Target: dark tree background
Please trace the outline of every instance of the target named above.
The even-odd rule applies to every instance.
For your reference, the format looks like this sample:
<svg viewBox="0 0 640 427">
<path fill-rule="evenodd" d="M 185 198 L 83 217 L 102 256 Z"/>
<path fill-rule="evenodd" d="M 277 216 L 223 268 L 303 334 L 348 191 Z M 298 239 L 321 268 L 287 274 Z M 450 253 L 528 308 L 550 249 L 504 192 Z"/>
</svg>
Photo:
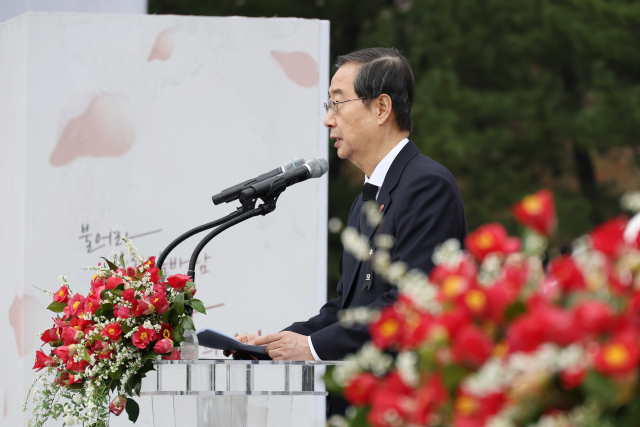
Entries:
<svg viewBox="0 0 640 427">
<path fill-rule="evenodd" d="M 416 80 L 416 99 L 413 112 L 415 129 L 410 138 L 427 155 L 449 168 L 456 178 L 464 200 L 470 231 L 485 222 L 500 221 L 514 234 L 519 231 L 508 208 L 524 196 L 545 186 L 555 193 L 560 228 L 559 239 L 562 245 L 619 212 L 618 198 L 625 191 L 640 188 L 640 2 L 628 0 L 256 0 L 149 0 L 149 12 L 161 14 L 268 16 L 315 18 L 331 20 L 331 57 L 365 47 L 395 46 L 411 61 Z M 329 186 L 329 216 L 346 220 L 352 201 L 361 190 L 363 175 L 348 162 L 338 159 L 331 148 Z M 329 235 L 329 297 L 333 296 L 339 276 L 340 237 Z"/>
</svg>

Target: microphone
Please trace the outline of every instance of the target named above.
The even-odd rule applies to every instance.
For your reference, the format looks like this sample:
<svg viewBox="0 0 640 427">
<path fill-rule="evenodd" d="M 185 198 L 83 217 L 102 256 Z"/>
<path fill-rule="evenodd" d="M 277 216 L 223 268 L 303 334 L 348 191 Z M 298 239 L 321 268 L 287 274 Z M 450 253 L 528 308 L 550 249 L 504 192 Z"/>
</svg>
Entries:
<svg viewBox="0 0 640 427">
<path fill-rule="evenodd" d="M 249 200 L 259 198 L 265 198 L 277 190 L 284 191 L 285 188 L 299 182 L 305 181 L 309 178 L 319 178 L 327 172 L 329 166 L 327 160 L 320 158 L 311 158 L 300 167 L 296 168 L 277 176 L 250 185 L 241 192 L 239 196 L 239 200 Z"/>
<path fill-rule="evenodd" d="M 211 197 L 215 206 L 224 202 L 228 203 L 237 199 L 242 191 L 249 186 L 289 171 L 301 166 L 306 162 L 303 158 L 297 158 L 291 160 L 281 167 L 275 169 L 252 179 L 250 179 L 234 186 L 228 188 Z"/>
</svg>

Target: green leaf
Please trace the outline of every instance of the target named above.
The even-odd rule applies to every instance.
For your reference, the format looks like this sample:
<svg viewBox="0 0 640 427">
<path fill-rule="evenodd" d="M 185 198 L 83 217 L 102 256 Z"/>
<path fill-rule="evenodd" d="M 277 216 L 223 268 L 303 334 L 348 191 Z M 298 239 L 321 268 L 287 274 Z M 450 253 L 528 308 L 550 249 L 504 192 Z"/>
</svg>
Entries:
<svg viewBox="0 0 640 427">
<path fill-rule="evenodd" d="M 206 310 L 204 305 L 200 300 L 196 299 L 192 299 L 188 301 L 188 303 L 194 310 L 199 312 L 203 314 L 206 314 Z"/>
<path fill-rule="evenodd" d="M 120 256 L 120 263 L 123 269 L 126 269 L 126 266 L 124 260 L 124 254 L 123 252 Z"/>
<path fill-rule="evenodd" d="M 184 330 L 194 330 L 195 332 L 195 327 L 192 319 L 191 316 L 185 316 L 182 320 L 180 324 Z"/>
<path fill-rule="evenodd" d="M 512 304 L 505 310 L 505 314 L 504 315 L 506 320 L 509 321 L 513 320 L 518 316 L 521 314 L 525 313 L 527 311 L 526 307 L 523 302 L 519 301 L 516 301 L 516 302 Z"/>
<path fill-rule="evenodd" d="M 47 308 L 47 309 L 52 311 L 56 313 L 59 313 L 64 311 L 64 309 L 68 304 L 56 302 L 52 302 Z"/>
<path fill-rule="evenodd" d="M 121 329 L 122 329 L 124 336 L 133 330 L 133 328 L 123 323 L 121 325 Z"/>
<path fill-rule="evenodd" d="M 144 356 L 142 357 L 141 361 L 144 362 L 148 361 L 149 360 L 153 360 L 151 361 L 157 360 L 158 354 L 156 353 L 152 350 Z"/>
<path fill-rule="evenodd" d="M 163 323 L 169 323 L 169 319 L 171 315 L 172 311 L 173 313 L 173 308 L 168 309 L 170 310 L 165 311 L 162 315 L 162 319 Z"/>
<path fill-rule="evenodd" d="M 453 395 L 462 379 L 469 374 L 468 370 L 460 366 L 455 365 L 451 364 L 453 365 L 448 365 L 442 369 L 442 374 L 444 383 L 449 392 Z"/>
<path fill-rule="evenodd" d="M 173 301 L 174 307 L 173 307 L 176 312 L 179 316 L 182 316 L 184 312 L 184 293 L 179 293 L 175 298 Z"/>
<path fill-rule="evenodd" d="M 137 421 L 139 414 L 139 410 L 140 412 L 139 406 L 136 401 L 132 398 L 128 398 L 126 402 L 126 408 L 125 408 L 129 418 L 129 420 L 135 423 Z"/>
<path fill-rule="evenodd" d="M 609 379 L 592 370 L 587 376 L 582 384 L 582 388 L 586 395 L 594 399 L 605 406 L 615 403 L 617 394 L 617 389 L 613 382 Z"/>
<path fill-rule="evenodd" d="M 109 373 L 109 377 L 116 380 L 120 378 L 122 374 L 122 367 L 118 367 L 118 368 L 115 372 L 111 372 Z"/>
<path fill-rule="evenodd" d="M 350 427 L 368 427 L 369 425 L 367 421 L 367 415 L 370 409 L 369 407 L 362 407 L 357 409 L 354 418 L 349 422 Z"/>
<path fill-rule="evenodd" d="M 141 375 L 137 376 L 137 381 L 134 388 L 136 395 L 140 396 L 141 389 L 141 385 L 142 379 L 144 376 L 143 374 L 139 374 Z"/>
<path fill-rule="evenodd" d="M 182 325 L 176 325 L 173 331 L 174 341 L 177 343 L 184 341 L 183 330 L 184 329 L 180 326 Z"/>
<path fill-rule="evenodd" d="M 83 384 L 79 383 L 73 383 L 75 384 L 71 384 L 65 387 L 72 390 L 78 389 L 82 389 L 83 388 Z"/>
<path fill-rule="evenodd" d="M 330 392 L 338 395 L 342 395 L 342 387 L 339 386 L 334 379 L 333 376 L 334 367 L 328 365 L 326 371 L 323 377 L 325 384 L 326 390 Z"/>
<path fill-rule="evenodd" d="M 110 270 L 114 271 L 118 269 L 118 267 L 106 258 L 104 257 L 100 257 L 105 260 L 110 269 Z"/>
</svg>

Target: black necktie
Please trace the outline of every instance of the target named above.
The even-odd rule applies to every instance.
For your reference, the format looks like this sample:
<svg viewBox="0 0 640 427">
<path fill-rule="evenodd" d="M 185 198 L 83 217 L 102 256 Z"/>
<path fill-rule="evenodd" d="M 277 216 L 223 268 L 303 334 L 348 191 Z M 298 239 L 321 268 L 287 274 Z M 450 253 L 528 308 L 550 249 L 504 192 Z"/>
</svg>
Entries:
<svg viewBox="0 0 640 427">
<path fill-rule="evenodd" d="M 364 211 L 364 206 L 366 202 L 371 200 L 375 201 L 378 190 L 379 187 L 369 183 L 365 183 L 364 186 L 362 195 L 363 201 L 360 219 L 360 233 L 364 235 L 367 227 L 367 222 L 366 215 Z"/>
<path fill-rule="evenodd" d="M 365 183 L 363 190 L 363 203 L 360 218 L 360 233 L 364 235 L 367 228 L 367 221 L 366 214 L 364 210 L 364 205 L 369 201 L 375 201 L 379 187 L 369 183 Z M 373 280 L 373 272 L 371 260 L 363 260 L 361 268 L 363 269 L 364 277 L 362 288 L 368 290 L 370 289 Z"/>
</svg>

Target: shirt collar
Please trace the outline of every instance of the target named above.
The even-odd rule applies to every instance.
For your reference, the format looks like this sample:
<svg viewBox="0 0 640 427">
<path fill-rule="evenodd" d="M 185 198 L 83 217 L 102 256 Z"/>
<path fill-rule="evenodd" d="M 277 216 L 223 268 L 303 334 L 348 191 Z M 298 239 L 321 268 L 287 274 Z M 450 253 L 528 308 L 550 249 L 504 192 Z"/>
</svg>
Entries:
<svg viewBox="0 0 640 427">
<path fill-rule="evenodd" d="M 384 157 L 376 167 L 373 172 L 369 178 L 365 174 L 365 183 L 369 183 L 375 185 L 380 189 L 382 186 L 387 173 L 391 165 L 399 153 L 405 146 L 409 142 L 408 138 L 404 138 Z"/>
</svg>

